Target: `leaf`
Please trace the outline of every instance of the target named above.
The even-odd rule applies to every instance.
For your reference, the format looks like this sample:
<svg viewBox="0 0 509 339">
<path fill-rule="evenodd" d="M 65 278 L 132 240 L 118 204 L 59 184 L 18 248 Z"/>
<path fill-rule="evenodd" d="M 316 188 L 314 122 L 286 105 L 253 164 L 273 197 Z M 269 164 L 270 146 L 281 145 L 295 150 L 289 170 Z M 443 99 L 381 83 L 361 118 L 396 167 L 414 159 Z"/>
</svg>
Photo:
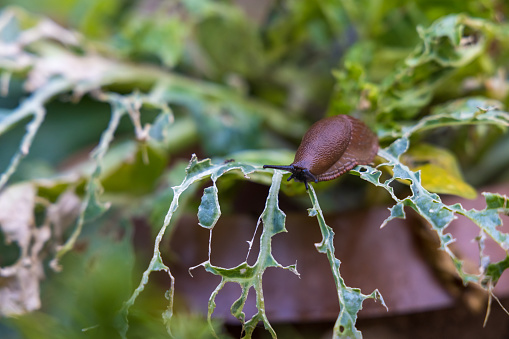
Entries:
<svg viewBox="0 0 509 339">
<path fill-rule="evenodd" d="M 105 158 L 103 171 L 100 178 L 102 185 L 107 192 L 120 194 L 127 193 L 134 195 L 139 195 L 148 193 L 152 191 L 156 182 L 161 175 L 166 165 L 168 159 L 165 153 L 160 149 L 149 143 L 135 142 L 130 142 L 120 147 L 113 147 Z"/>
<path fill-rule="evenodd" d="M 123 4 L 121 0 L 102 1 L 100 0 L 78 0 L 69 16 L 70 19 L 72 19 L 71 24 L 78 25 L 80 31 L 86 35 L 95 38 L 103 37 L 108 31 L 112 20 Z"/>
<path fill-rule="evenodd" d="M 228 104 L 218 105 L 213 103 L 192 111 L 203 146 L 208 154 L 223 156 L 229 153 L 259 147 L 262 120 L 257 116 L 245 112 L 242 108 Z"/>
<path fill-rule="evenodd" d="M 181 19 L 176 15 L 170 15 L 157 12 L 150 15 L 135 12 L 126 20 L 126 24 L 122 28 L 121 34 L 116 43 L 128 53 L 134 56 L 155 56 L 159 58 L 163 64 L 170 67 L 175 67 L 181 58 L 184 48 L 184 44 L 191 28 L 189 23 Z"/>
<path fill-rule="evenodd" d="M 506 256 L 506 258 L 496 263 L 490 263 L 484 272 L 485 276 L 481 283 L 486 288 L 490 288 L 496 286 L 499 279 L 504 271 L 509 268 L 509 256 Z"/>
<path fill-rule="evenodd" d="M 420 171 L 421 183 L 426 189 L 432 192 L 458 195 L 466 198 L 473 199 L 477 196 L 476 190 L 463 180 L 456 158 L 451 152 L 428 144 L 421 143 L 410 148 L 401 158 L 402 163 L 406 164 L 414 172 Z"/>
<path fill-rule="evenodd" d="M 44 246 L 51 236 L 51 230 L 48 224 L 36 227 L 34 218 L 35 198 L 35 187 L 31 184 L 20 184 L 6 188 L 0 195 L 0 228 L 7 243 L 15 242 L 20 247 L 20 253 L 15 263 L 6 267 L 0 267 L 0 315 L 7 316 L 20 315 L 41 308 L 40 294 L 40 280 L 44 277 L 42 262 L 40 254 Z"/>
<path fill-rule="evenodd" d="M 237 73 L 247 76 L 255 76 L 263 71 L 264 63 L 263 47 L 260 39 L 250 20 L 246 20 L 243 15 L 240 14 L 234 18 L 230 17 L 227 19 L 222 16 L 210 16 L 204 19 L 197 25 L 196 30 L 197 39 L 201 48 L 208 57 L 208 61 L 211 65 L 209 72 L 217 76 L 230 73 Z M 232 54 L 236 57 L 231 58 Z"/>
<path fill-rule="evenodd" d="M 365 71 L 362 65 L 354 61 L 345 61 L 344 70 L 337 70 L 333 72 L 336 82 L 332 99 L 331 99 L 327 114 L 329 116 L 355 111 L 358 112 L 367 111 L 371 111 L 376 108 L 379 91 L 378 86 L 367 81 Z"/>
<path fill-rule="evenodd" d="M 19 266 L 12 270 L 4 270 L 0 271 L 0 282 L 2 286 L 0 289 L 0 314 L 3 316 L 18 316 L 41 308 L 40 293 L 40 281 L 43 277 L 41 273 L 43 269 L 41 262 L 36 262 L 26 266 Z"/>
<path fill-rule="evenodd" d="M 431 192 L 449 194 L 455 195 L 469 199 L 475 199 L 477 195 L 476 190 L 461 178 L 456 176 L 446 169 L 428 163 L 427 165 L 419 166 L 412 169 L 413 170 L 421 172 L 422 185 Z"/>
<path fill-rule="evenodd" d="M 203 195 L 201 199 L 201 203 L 198 209 L 198 215 L 199 225 L 205 228 L 212 229 L 218 220 L 221 214 L 218 198 L 218 191 L 216 185 L 214 185 L 209 187 L 205 188 Z"/>
<path fill-rule="evenodd" d="M 506 211 L 507 203 L 507 197 L 503 197 L 492 194 L 486 194 L 487 208 L 480 210 L 466 210 L 459 204 L 445 205 L 437 194 L 430 193 L 422 185 L 420 173 L 413 172 L 398 159 L 407 148 L 395 147 L 394 144 L 408 143 L 407 138 L 401 138 L 385 149 L 379 149 L 379 155 L 388 161 L 382 166 L 391 166 L 393 170 L 393 177 L 383 182 L 379 182 L 380 175 L 379 171 L 368 166 L 359 166 L 352 171 L 359 173 L 361 178 L 387 190 L 396 203 L 391 209 L 391 215 L 383 222 L 382 227 L 394 218 L 405 218 L 403 207 L 408 206 L 412 208 L 424 218 L 437 233 L 441 244 L 441 248 L 449 254 L 460 276 L 465 283 L 472 282 L 480 283 L 481 275 L 466 273 L 463 269 L 463 263 L 454 255 L 449 246 L 454 240 L 451 234 L 446 233 L 447 227 L 457 214 L 464 215 L 474 222 L 480 229 L 488 235 L 505 250 L 509 250 L 509 235 L 502 232 L 497 228 L 502 224 L 499 213 Z M 411 181 L 410 187 L 412 194 L 401 199 L 395 195 L 390 183 L 398 178 Z"/>
<path fill-rule="evenodd" d="M 503 196 L 499 194 L 495 193 L 492 193 L 486 192 L 482 194 L 485 196 L 487 208 L 490 209 L 495 209 L 507 215 L 509 215 L 509 205 L 507 196 Z"/>
<path fill-rule="evenodd" d="M 405 60 L 405 64 L 393 73 L 382 85 L 380 99 L 378 103 L 379 112 L 385 120 L 390 116 L 391 120 L 408 119 L 414 117 L 420 109 L 429 103 L 436 89 L 451 73 L 455 68 L 464 67 L 482 54 L 486 47 L 486 39 L 485 35 L 489 33 L 489 23 L 480 19 L 473 19 L 464 15 L 449 15 L 436 21 L 428 28 L 419 27 L 418 31 L 421 41 L 414 51 Z"/>
<path fill-rule="evenodd" d="M 504 116 L 490 115 L 485 116 L 484 113 L 497 113 L 497 111 L 504 109 L 504 104 L 500 101 L 481 96 L 471 97 L 461 98 L 437 105 L 433 106 L 431 113 L 431 115 L 451 115 L 465 119 L 479 118 L 479 121 L 486 120 L 485 118 L 494 119 L 500 119 L 499 122 L 503 123 L 508 121 Z"/>
<path fill-rule="evenodd" d="M 44 87 L 39 89 L 33 93 L 15 109 L 5 116 L 0 121 L 0 136 L 15 124 L 30 116 L 32 119 L 26 126 L 26 132 L 23 137 L 17 151 L 12 158 L 8 166 L 0 176 L 0 189 L 2 189 L 8 181 L 10 177 L 17 168 L 21 160 L 28 155 L 34 139 L 45 118 L 46 112 L 44 104 L 57 94 L 67 91 L 71 84 L 66 80 L 58 79 L 54 79 L 46 83 Z"/>
<path fill-rule="evenodd" d="M 380 301 L 383 306 L 387 307 L 381 295 L 378 290 L 373 291 L 370 295 L 363 295 L 359 289 L 348 287 L 341 276 L 340 271 L 340 260 L 335 257 L 334 238 L 334 232 L 331 227 L 326 224 L 316 194 L 312 185 L 310 185 L 308 193 L 312 202 L 313 208 L 309 210 L 309 216 L 316 216 L 318 220 L 319 225 L 322 236 L 322 241 L 315 245 L 318 251 L 327 255 L 330 264 L 338 295 L 338 299 L 340 308 L 340 312 L 335 323 L 333 337 L 336 338 L 362 338 L 362 334 L 355 327 L 358 312 L 362 309 L 362 304 L 365 299 L 372 298 Z"/>
<path fill-rule="evenodd" d="M 30 245 L 31 233 L 32 228 L 35 227 L 33 214 L 35 205 L 35 190 L 33 185 L 29 184 L 22 184 L 9 187 L 0 194 L 0 226 L 7 242 L 7 243 L 16 242 L 20 247 L 23 253 L 27 254 Z"/>
<path fill-rule="evenodd" d="M 181 195 L 194 183 L 207 178 L 211 178 L 214 183 L 222 175 L 232 170 L 241 170 L 245 177 L 255 169 L 253 166 L 234 162 L 225 162 L 214 165 L 209 158 L 199 161 L 194 153 L 185 171 L 186 175 L 181 184 L 172 188 L 174 193 L 173 198 L 163 223 L 156 237 L 154 247 L 154 252 L 148 268 L 144 271 L 141 281 L 130 297 L 125 303 L 119 314 L 119 320 L 117 326 L 120 334 L 123 338 L 127 338 L 127 332 L 129 327 L 128 318 L 129 309 L 131 308 L 139 295 L 144 289 L 148 282 L 150 273 L 154 271 L 163 270 L 167 272 L 171 280 L 171 287 L 169 291 L 169 295 L 173 295 L 173 289 L 174 279 L 168 267 L 163 262 L 161 258 L 159 247 L 163 237 L 178 208 Z M 169 298 L 169 304 L 164 314 L 165 322 L 170 333 L 169 324 L 173 307 L 173 298 Z"/>
<path fill-rule="evenodd" d="M 255 164 L 255 165 L 262 166 L 266 164 L 289 164 L 293 162 L 295 154 L 295 150 L 280 149 L 282 150 L 269 150 L 266 149 L 262 150 L 245 150 L 229 154 L 227 157 L 239 162 Z"/>
<path fill-rule="evenodd" d="M 432 115 L 427 116 L 409 125 L 402 125 L 399 129 L 388 131 L 382 130 L 379 134 L 379 139 L 393 140 L 402 136 L 409 137 L 414 134 L 441 127 L 467 125 L 496 125 L 506 129 L 509 125 L 509 114 L 501 110 L 504 105 L 500 102 L 490 99 L 482 97 L 474 97 L 470 98 L 464 98 L 448 102 L 442 105 L 436 105 Z"/>
<path fill-rule="evenodd" d="M 244 334 L 243 338 L 250 338 L 259 321 L 263 322 L 265 327 L 270 333 L 273 338 L 277 337 L 267 318 L 265 310 L 262 286 L 262 280 L 263 274 L 268 267 L 277 267 L 289 270 L 298 275 L 295 264 L 285 267 L 279 264 L 272 255 L 272 237 L 277 234 L 286 231 L 284 224 L 286 216 L 279 208 L 278 203 L 278 194 L 282 176 L 282 171 L 275 171 L 272 184 L 266 202 L 266 206 L 259 220 L 261 220 L 263 225 L 263 230 L 260 239 L 260 250 L 256 261 L 253 265 L 249 265 L 246 261 L 233 268 L 223 268 L 212 265 L 209 257 L 209 260 L 199 265 L 204 267 L 206 271 L 222 277 L 221 281 L 209 298 L 208 318 L 210 323 L 212 318 L 212 314 L 215 308 L 215 298 L 227 282 L 234 282 L 239 284 L 242 290 L 241 295 L 233 304 L 231 308 L 232 315 L 239 319 L 243 326 Z M 243 310 L 251 287 L 255 290 L 257 312 L 246 322 Z M 249 246 L 251 250 L 252 240 Z M 250 255 L 248 251 L 246 258 Z"/>
</svg>

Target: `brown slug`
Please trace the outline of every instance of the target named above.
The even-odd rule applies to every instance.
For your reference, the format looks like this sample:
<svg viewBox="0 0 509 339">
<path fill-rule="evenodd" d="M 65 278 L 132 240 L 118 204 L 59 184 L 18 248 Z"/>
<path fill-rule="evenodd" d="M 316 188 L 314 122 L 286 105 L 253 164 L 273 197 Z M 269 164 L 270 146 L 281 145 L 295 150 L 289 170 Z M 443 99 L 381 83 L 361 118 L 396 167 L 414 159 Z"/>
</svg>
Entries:
<svg viewBox="0 0 509 339">
<path fill-rule="evenodd" d="M 308 190 L 308 181 L 317 182 L 331 180 L 336 178 L 359 165 L 371 163 L 376 155 L 379 147 L 377 137 L 362 121 L 347 115 L 336 115 L 318 121 L 310 127 L 303 137 L 295 156 L 294 162 L 288 166 L 264 165 L 263 168 L 269 168 L 286 170 L 292 173 L 288 180 L 294 179 L 299 182 L 303 182 Z"/>
</svg>

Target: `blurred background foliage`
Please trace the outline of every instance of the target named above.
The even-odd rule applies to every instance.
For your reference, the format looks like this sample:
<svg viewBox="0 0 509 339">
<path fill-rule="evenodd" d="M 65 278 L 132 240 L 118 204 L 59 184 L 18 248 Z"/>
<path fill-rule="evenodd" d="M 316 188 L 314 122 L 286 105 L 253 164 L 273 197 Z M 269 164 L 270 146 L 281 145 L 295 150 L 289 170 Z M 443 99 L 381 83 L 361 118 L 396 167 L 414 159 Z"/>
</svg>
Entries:
<svg viewBox="0 0 509 339">
<path fill-rule="evenodd" d="M 66 337 L 76 337 L 76 329 L 88 328 L 81 337 L 112 337 L 115 313 L 131 292 L 130 278 L 144 265 L 131 242 L 133 217 L 148 217 L 154 233 L 160 226 L 172 195 L 170 187 L 181 182 L 190 154 L 256 163 L 289 164 L 306 127 L 325 115 L 352 114 L 364 120 L 378 133 L 383 147 L 396 138 L 404 127 L 430 114 L 458 109 L 466 99 L 474 97 L 503 109 L 509 103 L 507 78 L 509 33 L 507 22 L 509 4 L 502 0 L 405 1 L 401 0 L 317 1 L 108 0 L 0 0 L 3 10 L 12 4 L 27 11 L 18 11 L 18 22 L 1 26 L 2 42 L 13 41 L 19 32 L 35 27 L 40 19 L 47 16 L 62 26 L 80 33 L 78 44 L 67 44 L 50 37 L 25 46 L 27 53 L 39 60 L 56 60 L 67 53 L 85 57 L 98 55 L 114 63 L 82 90 L 78 80 L 45 105 L 47 113 L 28 154 L 9 180 L 10 185 L 31 180 L 36 183 L 38 197 L 53 203 L 70 187 L 83 197 L 92 164 L 87 157 L 109 124 L 114 100 L 105 99 L 91 89 L 130 96 L 140 117 L 122 116 L 112 145 L 105 154 L 98 178 L 104 191 L 100 200 L 113 202 L 111 210 L 86 225 L 74 251 L 61 259 L 62 273 L 54 274 L 47 265 L 62 238 L 45 250 L 41 311 L 0 321 L 0 338 L 12 338 Z M 411 149 L 404 161 L 429 176 L 428 190 L 473 198 L 477 186 L 509 181 L 509 136 L 499 127 L 482 125 L 441 128 L 413 136 Z M 318 185 L 324 212 L 384 203 L 389 197 L 346 177 Z M 37 88 L 37 63 L 14 68 L 4 63 L 0 67 L 9 81 L 0 102 L 0 120 L 5 117 Z M 165 304 L 148 291 L 145 305 L 136 306 L 151 312 L 132 312 L 130 337 L 167 337 L 159 316 Z M 0 169 L 3 173 L 18 148 L 30 119 L 26 118 L 4 130 L 0 138 Z M 235 212 L 234 203 L 243 184 L 232 175 L 219 182 L 222 212 Z M 198 316 L 179 323 L 177 316 L 175 334 L 182 338 L 209 336 Z M 21 249 L 0 239 L 0 267 L 12 264 Z M 293 208 L 306 208 L 303 185 L 284 184 L 282 190 L 296 201 Z M 61 63 L 62 71 L 38 74 L 50 79 L 79 71 Z M 195 213 L 199 200 L 190 191 L 181 203 Z M 253 173 L 253 181 L 268 184 L 271 177 Z M 148 138 L 137 126 L 150 125 Z M 73 227 L 61 230 L 66 240 Z M 438 170 L 445 172 L 436 183 Z M 81 173 L 76 177 L 69 177 L 69 173 Z"/>
</svg>

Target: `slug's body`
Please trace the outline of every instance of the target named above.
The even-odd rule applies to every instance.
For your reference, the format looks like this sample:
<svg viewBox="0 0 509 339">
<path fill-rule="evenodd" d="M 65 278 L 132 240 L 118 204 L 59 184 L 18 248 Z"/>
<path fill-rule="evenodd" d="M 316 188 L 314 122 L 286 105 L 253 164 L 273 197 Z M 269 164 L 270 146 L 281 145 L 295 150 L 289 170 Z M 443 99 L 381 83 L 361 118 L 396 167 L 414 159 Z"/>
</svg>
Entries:
<svg viewBox="0 0 509 339">
<path fill-rule="evenodd" d="M 304 136 L 298 149 L 293 163 L 288 166 L 265 165 L 262 167 L 287 170 L 293 174 L 287 180 L 294 180 L 305 183 L 307 190 L 309 181 L 317 182 L 335 179 L 358 165 L 371 163 L 378 152 L 378 140 L 375 134 L 361 121 L 348 115 L 338 115 L 320 120 L 311 126 Z"/>
</svg>

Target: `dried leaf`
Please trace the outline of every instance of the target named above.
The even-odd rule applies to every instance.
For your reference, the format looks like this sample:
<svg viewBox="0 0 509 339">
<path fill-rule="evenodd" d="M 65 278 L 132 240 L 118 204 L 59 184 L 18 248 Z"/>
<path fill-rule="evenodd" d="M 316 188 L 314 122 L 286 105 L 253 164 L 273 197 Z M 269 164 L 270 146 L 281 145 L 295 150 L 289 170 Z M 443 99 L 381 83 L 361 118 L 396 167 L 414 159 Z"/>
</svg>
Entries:
<svg viewBox="0 0 509 339">
<path fill-rule="evenodd" d="M 41 259 L 39 255 L 44 245 L 50 239 L 50 229 L 48 225 L 44 225 L 39 228 L 35 228 L 33 213 L 35 205 L 35 196 L 36 190 L 32 184 L 22 184 L 9 187 L 0 194 L 0 228 L 5 236 L 7 242 L 16 242 L 21 250 L 19 258 L 12 266 L 0 268 L 0 315 L 17 315 L 38 309 L 41 305 L 39 294 L 39 283 L 43 276 L 43 271 Z"/>
</svg>

